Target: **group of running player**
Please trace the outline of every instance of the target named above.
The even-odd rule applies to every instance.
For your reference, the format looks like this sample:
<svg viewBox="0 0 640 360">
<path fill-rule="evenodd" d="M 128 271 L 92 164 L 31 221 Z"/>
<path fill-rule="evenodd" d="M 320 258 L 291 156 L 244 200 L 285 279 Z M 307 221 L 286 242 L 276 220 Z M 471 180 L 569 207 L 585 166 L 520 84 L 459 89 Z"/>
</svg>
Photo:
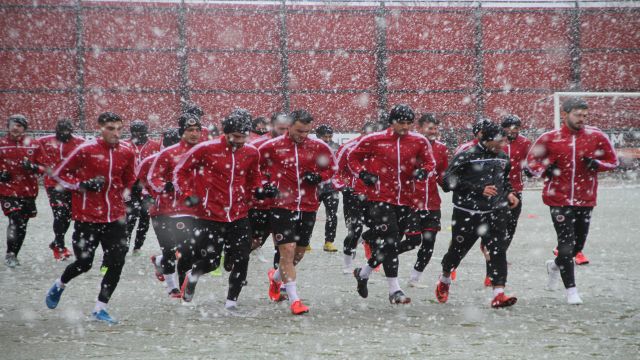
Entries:
<svg viewBox="0 0 640 360">
<path fill-rule="evenodd" d="M 446 303 L 455 271 L 479 237 L 486 262 L 485 286 L 493 288 L 492 308 L 512 306 L 518 299 L 503 292 L 507 279 L 507 254 L 522 207 L 523 175 L 544 177 L 543 201 L 549 207 L 558 238 L 557 257 L 546 262 L 549 289 L 562 277 L 569 305 L 582 303 L 575 284 L 574 263 L 587 263 L 582 253 L 597 192 L 597 172 L 615 169 L 618 159 L 607 137 L 599 129 L 585 125 L 589 107 L 583 99 L 573 98 L 564 101 L 562 128 L 542 134 L 533 144 L 519 133 L 522 121 L 515 115 L 506 115 L 499 124 L 483 118 L 473 124 L 474 140 L 460 146 L 450 160 L 446 145 L 438 141 L 440 122 L 429 113 L 417 117 L 409 105 L 396 105 L 378 123 L 365 123 L 361 135 L 339 146 L 331 141 L 333 130 L 328 124 L 315 127 L 317 138 L 308 136 L 314 129 L 314 117 L 305 110 L 274 114 L 270 120 L 255 118 L 243 109 L 235 109 L 221 123 L 222 135 L 215 135 L 202 126 L 203 111 L 195 104 L 187 104 L 177 120 L 178 128 L 164 131 L 161 144 L 148 138 L 148 126 L 142 121 L 131 122 L 131 141 L 120 141 L 125 121 L 118 115 L 107 111 L 97 118 L 100 134 L 89 142 L 73 134 L 73 123 L 66 118 L 57 123 L 55 135 L 34 139 L 26 135 L 28 121 L 22 114 L 9 116 L 7 137 L 0 139 L 0 199 L 4 214 L 8 217 L 6 265 L 12 268 L 20 264 L 17 257 L 25 237 L 28 220 L 36 215 L 35 199 L 38 193 L 38 177 L 42 175 L 54 216 L 54 240 L 50 245 L 56 260 L 72 257 L 63 240 L 72 219 L 75 223 L 72 239 L 74 259 L 46 293 L 46 306 L 56 308 L 69 281 L 91 269 L 97 245 L 103 247 L 103 279 L 92 317 L 108 323 L 116 322 L 105 309 L 119 281 L 135 225 L 138 220 L 133 253 L 138 255 L 151 222 L 162 253 L 151 257 L 156 278 L 164 283 L 169 297 L 192 302 L 199 278 L 221 266 L 229 273 L 226 309 L 234 310 L 247 276 L 250 253 L 263 246 L 270 235 L 275 246 L 273 267 L 268 272 L 270 300 L 278 302 L 288 300 L 293 315 L 310 311 L 297 294 L 296 271 L 309 246 L 320 201 L 327 211 L 324 251 L 334 252 L 339 196 L 342 192 L 347 235 L 343 243 L 344 273 L 353 274 L 359 296 L 368 297 L 368 278 L 381 264 L 388 283 L 391 304 L 411 303 L 398 281 L 399 254 L 420 248 L 408 284 L 418 288 L 422 274 L 431 258 L 441 218 L 439 189 L 453 192 L 452 235 L 435 291 L 438 302 Z M 362 266 L 353 268 L 356 248 L 362 241 L 367 260 Z"/>
</svg>

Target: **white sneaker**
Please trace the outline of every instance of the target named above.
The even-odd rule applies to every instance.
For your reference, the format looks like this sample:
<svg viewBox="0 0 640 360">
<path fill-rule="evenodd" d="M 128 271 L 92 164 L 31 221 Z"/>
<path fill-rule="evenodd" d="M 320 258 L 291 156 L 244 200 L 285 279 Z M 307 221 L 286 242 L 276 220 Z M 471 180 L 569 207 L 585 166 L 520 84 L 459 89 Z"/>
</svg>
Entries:
<svg viewBox="0 0 640 360">
<path fill-rule="evenodd" d="M 420 283 L 419 280 L 413 279 L 409 279 L 409 280 L 407 283 L 409 287 L 422 289 L 427 288 L 427 286 L 423 284 Z"/>
<path fill-rule="evenodd" d="M 548 275 L 548 279 L 546 287 L 547 290 L 555 290 L 557 289 L 557 285 L 560 279 L 560 271 L 556 264 L 554 260 L 550 260 L 546 261 L 546 266 Z"/>
<path fill-rule="evenodd" d="M 584 303 L 583 302 L 577 291 L 572 293 L 567 293 L 567 303 L 570 305 L 581 305 Z"/>
</svg>

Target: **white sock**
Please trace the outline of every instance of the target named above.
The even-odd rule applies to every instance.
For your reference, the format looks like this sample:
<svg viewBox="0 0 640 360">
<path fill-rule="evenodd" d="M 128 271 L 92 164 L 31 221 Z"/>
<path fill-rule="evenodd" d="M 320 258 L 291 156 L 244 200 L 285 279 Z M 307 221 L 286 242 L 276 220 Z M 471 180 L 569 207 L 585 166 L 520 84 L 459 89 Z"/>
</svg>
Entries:
<svg viewBox="0 0 640 360">
<path fill-rule="evenodd" d="M 55 283 L 58 288 L 63 289 L 66 287 L 66 284 L 62 283 L 61 278 L 60 278 L 56 280 Z"/>
<path fill-rule="evenodd" d="M 299 299 L 297 292 L 296 282 L 292 281 L 285 284 L 286 291 L 289 298 L 289 302 L 292 303 L 297 300 Z"/>
<path fill-rule="evenodd" d="M 94 312 L 99 312 L 102 310 L 106 310 L 107 306 L 107 303 L 102 302 L 98 300 L 97 302 L 96 300 L 96 304 L 94 308 Z"/>
<path fill-rule="evenodd" d="M 233 308 L 237 307 L 237 301 L 235 301 L 227 299 L 225 303 L 225 309 Z"/>
<path fill-rule="evenodd" d="M 352 259 L 353 261 L 352 255 L 348 255 L 344 254 L 344 265 L 346 268 L 350 268 L 352 265 Z"/>
<path fill-rule="evenodd" d="M 441 275 L 439 281 L 445 284 L 451 284 L 451 279 L 450 277 L 446 277 L 443 275 Z"/>
<path fill-rule="evenodd" d="M 389 288 L 389 294 L 393 294 L 398 291 L 401 291 L 400 284 L 399 286 L 398 278 L 396 277 L 390 278 L 392 277 L 387 277 L 388 284 Z"/>
<path fill-rule="evenodd" d="M 273 276 L 273 279 L 278 282 L 281 282 L 282 280 L 280 269 L 279 267 L 275 272 Z"/>
<path fill-rule="evenodd" d="M 361 269 L 359 274 L 360 278 L 364 279 L 368 279 L 373 270 L 368 264 L 365 264 Z"/>
<path fill-rule="evenodd" d="M 161 262 L 163 258 L 163 256 L 162 255 L 158 255 L 157 257 L 156 255 L 155 261 L 155 265 L 159 267 L 161 266 Z"/>
<path fill-rule="evenodd" d="M 410 276 L 410 280 L 417 282 L 419 281 L 422 274 L 423 273 L 414 269 L 412 269 L 411 272 Z"/>
<path fill-rule="evenodd" d="M 504 293 L 504 288 L 499 288 L 495 287 L 497 288 L 493 288 L 493 295 L 494 297 L 499 295 L 500 293 Z"/>
<path fill-rule="evenodd" d="M 572 288 L 567 288 L 566 291 L 567 296 L 569 296 L 577 294 L 578 292 L 576 287 L 570 287 Z"/>
<path fill-rule="evenodd" d="M 165 274 L 165 281 L 167 286 L 167 290 L 170 291 L 173 289 L 177 288 L 176 282 L 175 279 L 175 273 L 171 273 L 173 274 Z"/>
</svg>

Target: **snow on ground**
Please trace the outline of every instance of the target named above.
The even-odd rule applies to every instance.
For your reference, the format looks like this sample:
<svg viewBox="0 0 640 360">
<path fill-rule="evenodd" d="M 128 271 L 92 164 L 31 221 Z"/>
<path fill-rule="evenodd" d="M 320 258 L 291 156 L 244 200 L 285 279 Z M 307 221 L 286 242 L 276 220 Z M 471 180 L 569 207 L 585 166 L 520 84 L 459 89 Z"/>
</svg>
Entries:
<svg viewBox="0 0 640 360">
<path fill-rule="evenodd" d="M 406 282 L 415 257 L 415 251 L 401 257 L 401 284 L 413 301 L 409 306 L 391 306 L 387 298 L 387 284 L 381 274 L 372 275 L 369 299 L 362 299 L 356 294 L 354 277 L 342 274 L 342 253 L 330 254 L 322 251 L 324 215 L 321 207 L 312 242 L 313 249 L 299 267 L 299 293 L 312 311 L 300 317 L 290 315 L 288 305 L 269 303 L 267 295 L 267 264 L 252 259 L 248 282 L 239 299 L 240 311 L 234 315 L 222 309 L 226 293 L 226 277 L 207 276 L 198 286 L 193 305 L 186 306 L 168 297 L 153 275 L 149 257 L 160 249 L 151 230 L 141 257 L 128 256 L 121 281 L 111 301 L 109 311 L 121 323 L 112 327 L 88 319 L 97 295 L 101 253 L 99 249 L 92 271 L 70 282 L 56 311 L 47 309 L 44 303 L 44 294 L 68 263 L 54 261 L 47 246 L 52 239 L 51 216 L 43 191 L 38 200 L 39 217 L 29 224 L 27 239 L 19 256 L 22 266 L 12 271 L 0 263 L 0 359 L 119 358 L 146 359 L 175 358 L 231 359 L 252 358 L 423 358 L 454 359 L 469 358 L 534 359 L 590 358 L 597 359 L 637 359 L 640 351 L 640 266 L 638 245 L 640 191 L 636 187 L 602 188 L 585 251 L 592 263 L 577 269 L 578 286 L 585 304 L 577 307 L 566 305 L 563 290 L 552 292 L 544 290 L 546 279 L 545 260 L 550 259 L 555 237 L 548 209 L 541 202 L 539 190 L 524 192 L 524 207 L 516 237 L 508 254 L 511 264 L 507 293 L 519 296 L 519 303 L 511 309 L 490 309 L 491 291 L 483 287 L 484 266 L 480 252 L 475 247 L 461 265 L 447 304 L 437 304 L 433 293 L 441 258 L 450 239 L 450 196 L 444 196 L 443 231 L 439 234 L 433 260 L 423 276 L 424 289 L 407 288 Z M 5 239 L 6 217 L 0 220 L 0 238 Z M 341 220 L 337 243 L 340 249 L 345 230 Z M 362 250 L 356 262 L 362 264 Z"/>
</svg>

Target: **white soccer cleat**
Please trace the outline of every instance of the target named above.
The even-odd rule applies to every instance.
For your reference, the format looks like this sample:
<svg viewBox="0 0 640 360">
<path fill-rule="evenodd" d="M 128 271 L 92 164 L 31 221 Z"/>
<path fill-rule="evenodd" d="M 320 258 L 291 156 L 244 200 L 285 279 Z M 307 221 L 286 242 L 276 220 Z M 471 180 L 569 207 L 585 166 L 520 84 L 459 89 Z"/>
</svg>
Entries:
<svg viewBox="0 0 640 360">
<path fill-rule="evenodd" d="M 557 285 L 560 279 L 560 271 L 556 264 L 554 260 L 550 260 L 546 261 L 546 266 L 548 275 L 548 279 L 546 287 L 546 289 L 552 291 L 557 289 Z"/>
<path fill-rule="evenodd" d="M 584 303 L 583 302 L 577 291 L 575 291 L 571 293 L 567 292 L 567 303 L 570 305 L 581 305 Z"/>
</svg>

